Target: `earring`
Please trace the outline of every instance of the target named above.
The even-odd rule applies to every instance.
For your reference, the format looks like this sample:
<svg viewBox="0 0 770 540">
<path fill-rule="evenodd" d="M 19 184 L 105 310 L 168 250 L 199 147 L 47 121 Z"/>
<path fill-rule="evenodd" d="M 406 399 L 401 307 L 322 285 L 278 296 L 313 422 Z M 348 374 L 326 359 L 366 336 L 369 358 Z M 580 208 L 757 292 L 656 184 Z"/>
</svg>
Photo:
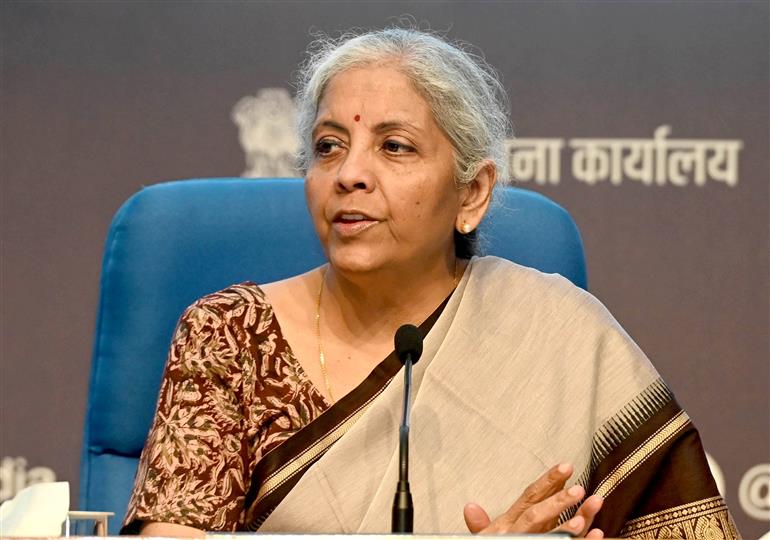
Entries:
<svg viewBox="0 0 770 540">
<path fill-rule="evenodd" d="M 462 234 L 469 234 L 473 229 L 470 224 L 466 223 L 468 222 L 463 222 L 461 229 Z"/>
</svg>

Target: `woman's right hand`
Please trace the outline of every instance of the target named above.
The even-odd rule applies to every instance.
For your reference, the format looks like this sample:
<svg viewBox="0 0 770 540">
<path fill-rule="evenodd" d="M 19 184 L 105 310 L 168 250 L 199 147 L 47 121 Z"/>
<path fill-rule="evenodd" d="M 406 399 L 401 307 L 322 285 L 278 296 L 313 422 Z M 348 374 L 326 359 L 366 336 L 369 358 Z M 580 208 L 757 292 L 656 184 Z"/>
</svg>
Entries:
<svg viewBox="0 0 770 540">
<path fill-rule="evenodd" d="M 571 464 L 563 463 L 553 467 L 526 488 L 523 493 L 506 512 L 492 521 L 485 510 L 476 503 L 468 503 L 464 509 L 464 516 L 467 527 L 471 533 L 492 534 L 563 532 L 576 536 L 598 539 L 604 536 L 602 530 L 590 528 L 594 518 L 602 506 L 603 499 L 595 494 L 585 500 L 571 519 L 557 527 L 559 516 L 567 509 L 579 503 L 585 495 L 584 487 L 576 485 L 564 490 L 565 482 L 571 477 L 573 470 Z"/>
</svg>

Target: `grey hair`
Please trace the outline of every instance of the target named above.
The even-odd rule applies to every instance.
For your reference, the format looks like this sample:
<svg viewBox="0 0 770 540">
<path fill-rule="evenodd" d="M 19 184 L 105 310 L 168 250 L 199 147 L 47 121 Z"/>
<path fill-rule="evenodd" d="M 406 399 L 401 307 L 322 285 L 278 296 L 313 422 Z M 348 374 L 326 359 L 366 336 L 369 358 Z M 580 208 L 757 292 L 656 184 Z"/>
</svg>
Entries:
<svg viewBox="0 0 770 540">
<path fill-rule="evenodd" d="M 315 40 L 308 48 L 308 57 L 301 67 L 297 81 L 298 131 L 300 141 L 298 165 L 303 174 L 307 172 L 313 158 L 312 130 L 319 103 L 326 87 L 335 75 L 355 67 L 393 62 L 396 68 L 408 77 L 416 89 L 426 100 L 437 123 L 451 140 L 455 150 L 455 181 L 459 184 L 470 183 L 475 177 L 483 161 L 490 160 L 495 164 L 498 180 L 506 182 L 508 165 L 505 153 L 505 141 L 511 132 L 509 107 L 506 93 L 494 69 L 479 55 L 464 50 L 429 32 L 414 29 L 389 28 L 361 33 L 347 33 L 338 38 L 322 37 Z"/>
</svg>

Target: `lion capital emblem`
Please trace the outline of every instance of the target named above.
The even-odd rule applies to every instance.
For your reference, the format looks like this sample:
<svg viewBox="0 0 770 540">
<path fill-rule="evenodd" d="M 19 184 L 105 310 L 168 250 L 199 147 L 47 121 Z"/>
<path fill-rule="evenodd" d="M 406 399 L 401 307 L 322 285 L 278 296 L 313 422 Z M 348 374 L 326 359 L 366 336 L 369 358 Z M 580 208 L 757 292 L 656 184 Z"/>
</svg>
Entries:
<svg viewBox="0 0 770 540">
<path fill-rule="evenodd" d="M 246 155 L 246 170 L 242 173 L 242 177 L 294 177 L 298 175 L 295 164 L 298 142 L 294 128 L 296 113 L 296 106 L 288 91 L 283 88 L 268 88 L 260 90 L 255 96 L 242 97 L 233 107 L 231 117 L 239 129 L 239 141 Z"/>
</svg>

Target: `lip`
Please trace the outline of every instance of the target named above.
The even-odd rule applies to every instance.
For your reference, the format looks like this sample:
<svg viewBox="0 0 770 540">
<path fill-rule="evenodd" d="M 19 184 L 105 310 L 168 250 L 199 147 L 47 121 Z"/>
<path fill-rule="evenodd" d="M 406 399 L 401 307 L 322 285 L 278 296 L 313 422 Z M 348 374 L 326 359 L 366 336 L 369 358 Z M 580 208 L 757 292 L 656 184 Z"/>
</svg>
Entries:
<svg viewBox="0 0 770 540">
<path fill-rule="evenodd" d="M 332 224 L 332 228 L 340 237 L 351 237 L 357 235 L 381 222 L 374 220 L 358 220 L 360 221 L 350 222 L 334 221 Z"/>
<path fill-rule="evenodd" d="M 378 224 L 381 221 L 372 217 L 365 212 L 357 209 L 345 209 L 335 213 L 331 226 L 335 233 L 341 237 L 353 237 Z M 345 215 L 361 215 L 365 219 L 347 222 L 340 219 Z"/>
<path fill-rule="evenodd" d="M 356 209 L 344 209 L 336 212 L 333 217 L 333 222 L 338 222 L 343 215 L 362 215 L 366 221 L 380 221 L 375 218 L 371 216 L 366 212 Z"/>
</svg>

